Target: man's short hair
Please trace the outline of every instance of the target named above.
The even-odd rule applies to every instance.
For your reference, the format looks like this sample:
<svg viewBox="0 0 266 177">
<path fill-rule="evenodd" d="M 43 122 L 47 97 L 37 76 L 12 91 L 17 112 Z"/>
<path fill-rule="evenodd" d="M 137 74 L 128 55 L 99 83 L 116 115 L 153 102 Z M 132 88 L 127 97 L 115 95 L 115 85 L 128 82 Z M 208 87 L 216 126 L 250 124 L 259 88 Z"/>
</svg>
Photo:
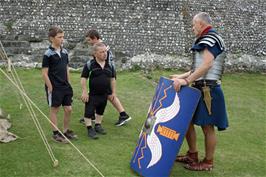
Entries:
<svg viewBox="0 0 266 177">
<path fill-rule="evenodd" d="M 99 32 L 94 29 L 89 30 L 86 34 L 86 37 L 90 37 L 92 39 L 96 39 L 94 38 L 99 39 L 101 38 L 101 37 L 99 33 L 97 33 Z"/>
<path fill-rule="evenodd" d="M 195 17 L 207 23 L 207 24 L 211 24 L 212 22 L 212 20 L 209 14 L 205 12 L 201 12 L 197 14 L 196 13 Z"/>
</svg>

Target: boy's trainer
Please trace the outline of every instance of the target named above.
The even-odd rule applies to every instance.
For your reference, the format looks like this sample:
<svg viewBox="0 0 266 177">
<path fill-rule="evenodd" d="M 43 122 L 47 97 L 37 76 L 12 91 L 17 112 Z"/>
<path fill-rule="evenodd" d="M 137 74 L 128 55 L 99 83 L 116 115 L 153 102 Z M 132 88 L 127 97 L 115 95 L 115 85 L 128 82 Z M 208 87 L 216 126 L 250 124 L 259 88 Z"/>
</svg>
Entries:
<svg viewBox="0 0 266 177">
<path fill-rule="evenodd" d="M 119 116 L 119 120 L 114 124 L 117 126 L 121 126 L 128 122 L 128 121 L 132 119 L 129 115 L 124 115 L 126 116 Z"/>
</svg>

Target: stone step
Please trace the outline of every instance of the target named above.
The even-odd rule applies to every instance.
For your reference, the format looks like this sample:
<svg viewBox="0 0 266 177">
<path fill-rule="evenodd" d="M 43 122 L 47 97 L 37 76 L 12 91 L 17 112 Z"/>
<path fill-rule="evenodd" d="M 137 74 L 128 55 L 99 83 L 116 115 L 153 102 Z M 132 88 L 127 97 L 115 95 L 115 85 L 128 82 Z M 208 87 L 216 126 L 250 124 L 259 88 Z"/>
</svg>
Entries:
<svg viewBox="0 0 266 177">
<path fill-rule="evenodd" d="M 3 40 L 2 43 L 5 48 L 8 47 L 30 47 L 30 43 L 27 41 L 9 41 Z"/>
<path fill-rule="evenodd" d="M 27 47 L 22 47 L 22 46 L 20 47 L 6 47 L 4 48 L 8 56 L 11 56 L 17 54 L 26 54 L 30 55 L 31 53 L 31 48 L 26 46 Z"/>
<path fill-rule="evenodd" d="M 75 49 L 73 53 L 73 56 L 89 56 L 89 50 L 87 49 Z"/>
<path fill-rule="evenodd" d="M 74 62 L 72 61 L 76 62 L 83 63 L 83 65 L 89 60 L 88 56 L 73 56 L 70 58 L 70 62 Z"/>
</svg>

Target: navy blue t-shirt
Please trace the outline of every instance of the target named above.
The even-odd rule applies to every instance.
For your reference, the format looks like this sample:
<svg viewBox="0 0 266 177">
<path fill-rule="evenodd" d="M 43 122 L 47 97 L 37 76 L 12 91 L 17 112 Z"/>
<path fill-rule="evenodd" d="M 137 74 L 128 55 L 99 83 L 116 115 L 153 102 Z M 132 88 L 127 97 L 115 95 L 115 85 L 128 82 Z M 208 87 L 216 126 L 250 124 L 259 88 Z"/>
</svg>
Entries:
<svg viewBox="0 0 266 177">
<path fill-rule="evenodd" d="M 67 78 L 67 67 L 69 62 L 67 50 L 62 48 L 60 51 L 60 57 L 58 53 L 57 54 L 54 48 L 50 46 L 43 56 L 42 64 L 42 68 L 48 68 L 48 76 L 50 80 L 53 87 L 54 88 L 66 88 L 70 87 L 70 85 Z"/>
<path fill-rule="evenodd" d="M 90 67 L 89 69 L 87 64 L 85 64 L 82 72 L 81 77 L 85 78 L 89 78 L 89 94 L 92 95 L 109 95 L 112 93 L 111 88 L 111 78 L 115 78 L 115 72 L 114 68 L 110 66 L 107 60 L 106 60 L 104 68 L 101 67 L 94 58 L 90 62 Z"/>
</svg>

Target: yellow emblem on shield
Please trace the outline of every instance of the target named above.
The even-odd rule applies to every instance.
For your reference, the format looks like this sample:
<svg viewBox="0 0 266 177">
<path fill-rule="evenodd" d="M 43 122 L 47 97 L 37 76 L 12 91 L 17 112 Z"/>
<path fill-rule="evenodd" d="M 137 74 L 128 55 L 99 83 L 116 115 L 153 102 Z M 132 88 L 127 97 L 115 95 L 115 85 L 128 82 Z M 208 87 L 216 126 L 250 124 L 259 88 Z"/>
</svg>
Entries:
<svg viewBox="0 0 266 177">
<path fill-rule="evenodd" d="M 161 135 L 172 140 L 176 140 L 177 141 L 180 134 L 178 133 L 174 130 L 164 126 L 160 126 L 160 124 L 157 129 L 157 132 Z"/>
</svg>

